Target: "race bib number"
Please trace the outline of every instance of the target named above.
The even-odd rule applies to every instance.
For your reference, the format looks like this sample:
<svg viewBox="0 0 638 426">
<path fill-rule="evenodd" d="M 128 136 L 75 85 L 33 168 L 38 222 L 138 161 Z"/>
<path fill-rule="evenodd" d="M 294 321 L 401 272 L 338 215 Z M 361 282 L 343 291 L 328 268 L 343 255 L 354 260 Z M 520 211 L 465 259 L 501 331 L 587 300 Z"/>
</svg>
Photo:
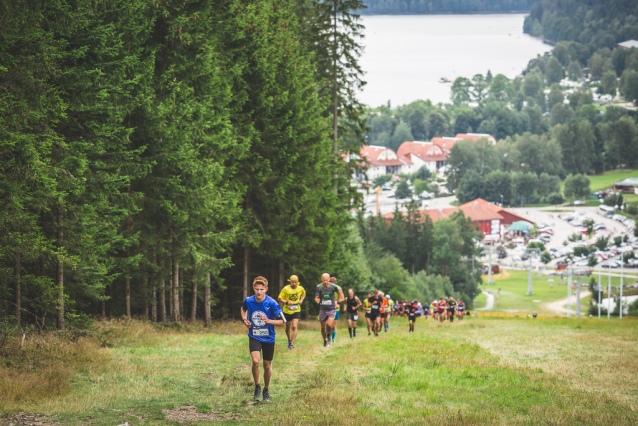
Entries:
<svg viewBox="0 0 638 426">
<path fill-rule="evenodd" d="M 298 305 L 296 304 L 289 306 L 289 310 L 292 310 L 293 311 L 298 309 Z"/>
<path fill-rule="evenodd" d="M 358 321 L 358 315 L 354 315 L 353 317 L 354 321 Z"/>
<path fill-rule="evenodd" d="M 375 305 L 377 304 L 373 305 L 372 304 L 372 309 L 378 310 L 379 309 L 379 305 Z"/>
<path fill-rule="evenodd" d="M 268 328 L 263 328 L 261 329 L 254 329 L 253 332 L 253 336 L 269 336 L 269 332 Z"/>
<path fill-rule="evenodd" d="M 333 305 L 333 302 L 330 300 L 323 300 L 321 304 L 324 305 L 328 306 L 329 305 Z"/>
</svg>

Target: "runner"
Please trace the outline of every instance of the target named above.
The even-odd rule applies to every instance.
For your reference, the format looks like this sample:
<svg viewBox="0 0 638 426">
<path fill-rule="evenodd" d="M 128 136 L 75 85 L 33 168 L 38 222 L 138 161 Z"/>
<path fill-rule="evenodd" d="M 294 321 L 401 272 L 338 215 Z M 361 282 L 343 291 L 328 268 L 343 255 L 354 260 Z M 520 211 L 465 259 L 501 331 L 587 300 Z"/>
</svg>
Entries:
<svg viewBox="0 0 638 426">
<path fill-rule="evenodd" d="M 262 398 L 262 390 L 260 384 L 260 352 L 263 351 L 264 371 L 264 379 L 263 400 L 270 401 L 269 386 L 272 375 L 272 361 L 274 356 L 275 342 L 275 325 L 284 325 L 285 319 L 279 306 L 275 300 L 266 294 L 268 287 L 268 282 L 266 278 L 259 276 L 253 281 L 253 288 L 255 295 L 245 299 L 241 309 L 241 314 L 244 324 L 248 328 L 249 344 L 249 349 L 252 360 L 252 373 L 255 385 L 254 400 Z"/>
<path fill-rule="evenodd" d="M 392 308 L 394 305 L 394 301 L 392 300 L 390 295 L 388 294 L 386 297 L 386 304 L 387 302 L 386 309 L 386 316 L 384 319 L 384 324 L 386 333 L 389 329 L 390 323 L 390 319 L 392 315 Z"/>
<path fill-rule="evenodd" d="M 422 311 L 424 319 L 427 320 L 430 315 L 430 307 L 427 303 L 427 302 L 422 305 Z"/>
<path fill-rule="evenodd" d="M 436 300 L 434 300 L 431 305 L 430 307 L 431 309 L 431 313 L 433 321 L 436 321 L 438 318 L 438 301 Z"/>
<path fill-rule="evenodd" d="M 293 275 L 287 280 L 291 283 L 284 287 L 280 293 L 278 299 L 284 304 L 283 308 L 283 312 L 286 322 L 286 332 L 288 339 L 288 349 L 294 349 L 294 345 L 297 335 L 297 329 L 300 318 L 300 308 L 306 296 L 306 292 L 304 288 L 299 285 L 299 281 L 297 275 Z"/>
<path fill-rule="evenodd" d="M 383 303 L 383 299 L 380 295 L 380 292 L 377 290 L 373 290 L 373 296 L 368 298 L 369 305 L 371 309 L 370 315 L 370 319 L 372 323 L 372 327 L 375 337 L 378 337 L 378 334 L 381 328 L 381 308 Z"/>
<path fill-rule="evenodd" d="M 336 304 L 335 301 L 335 294 L 338 295 L 337 301 L 340 302 L 344 300 L 342 291 L 334 284 L 330 283 L 330 274 L 324 273 L 321 278 L 322 283 L 317 286 L 316 291 L 315 302 L 320 304 L 319 317 L 321 324 L 321 331 L 324 342 L 324 347 L 330 346 L 332 329 L 334 322 Z"/>
<path fill-rule="evenodd" d="M 380 325 L 379 329 L 380 329 L 382 325 L 384 327 L 384 331 L 386 332 L 388 331 L 386 327 L 385 326 L 385 321 L 387 317 L 386 306 L 387 308 L 387 299 L 385 296 L 384 292 L 379 291 L 379 296 L 381 297 L 382 301 L 380 308 Z"/>
<path fill-rule="evenodd" d="M 371 334 L 372 321 L 370 316 L 371 310 L 370 304 L 368 299 L 372 296 L 372 292 L 367 292 L 367 296 L 364 300 L 364 306 L 366 322 L 367 322 L 368 336 L 372 335 Z"/>
<path fill-rule="evenodd" d="M 349 333 L 351 338 L 356 337 L 356 327 L 358 319 L 358 309 L 362 304 L 358 297 L 354 295 L 353 289 L 348 289 L 348 296 L 346 302 L 346 307 L 348 326 Z"/>
<path fill-rule="evenodd" d="M 465 306 L 464 302 L 459 298 L 457 300 L 457 305 L 458 319 L 461 320 L 462 320 L 464 316 Z"/>
<path fill-rule="evenodd" d="M 338 321 L 340 318 L 340 310 L 341 306 L 340 303 L 336 303 L 335 308 L 336 313 L 335 314 L 335 318 L 334 324 L 332 330 L 332 342 L 334 343 L 336 340 L 336 335 L 337 331 Z M 331 283 L 336 285 L 338 289 L 342 292 L 342 289 L 337 283 L 336 277 L 332 276 L 331 275 L 330 281 Z"/>
<path fill-rule="evenodd" d="M 447 302 L 447 305 L 448 317 L 451 323 L 453 322 L 456 311 L 456 303 L 455 299 L 451 296 L 450 296 Z"/>
<path fill-rule="evenodd" d="M 417 308 L 416 303 L 412 302 L 411 302 L 406 306 L 409 323 L 409 332 L 414 332 L 416 318 L 416 314 Z"/>
<path fill-rule="evenodd" d="M 439 323 L 445 321 L 446 317 L 445 313 L 446 311 L 446 301 L 445 297 L 441 297 L 438 303 L 437 308 L 437 315 L 439 319 Z"/>
</svg>

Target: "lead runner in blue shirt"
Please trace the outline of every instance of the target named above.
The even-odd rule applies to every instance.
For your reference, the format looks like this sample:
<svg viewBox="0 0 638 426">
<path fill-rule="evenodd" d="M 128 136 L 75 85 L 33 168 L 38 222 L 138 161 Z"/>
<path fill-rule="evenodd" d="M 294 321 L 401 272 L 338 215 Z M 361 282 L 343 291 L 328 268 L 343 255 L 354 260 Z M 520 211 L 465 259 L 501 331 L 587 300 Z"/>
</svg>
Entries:
<svg viewBox="0 0 638 426">
<path fill-rule="evenodd" d="M 259 276 L 253 281 L 253 288 L 255 295 L 245 299 L 241 309 L 241 315 L 248 330 L 250 355 L 252 359 L 252 370 L 255 386 L 254 399 L 260 399 L 262 392 L 260 384 L 260 352 L 263 351 L 264 367 L 264 379 L 263 400 L 271 400 L 269 393 L 269 386 L 272 375 L 272 370 L 271 366 L 274 354 L 275 344 L 275 325 L 283 326 L 285 322 L 280 307 L 274 299 L 266 295 L 268 288 L 268 282 L 266 278 Z"/>
</svg>

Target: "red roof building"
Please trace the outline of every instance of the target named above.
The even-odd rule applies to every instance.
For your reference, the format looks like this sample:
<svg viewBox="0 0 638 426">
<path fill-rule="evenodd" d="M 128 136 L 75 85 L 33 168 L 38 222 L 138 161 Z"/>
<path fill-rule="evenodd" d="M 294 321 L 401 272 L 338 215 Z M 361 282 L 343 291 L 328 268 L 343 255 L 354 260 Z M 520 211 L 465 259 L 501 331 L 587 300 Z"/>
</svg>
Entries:
<svg viewBox="0 0 638 426">
<path fill-rule="evenodd" d="M 415 171 L 424 165 L 432 172 L 436 172 L 445 163 L 446 156 L 442 149 L 438 146 L 430 142 L 406 141 L 399 148 L 397 153 L 399 157 L 405 157 L 410 159 L 414 166 Z"/>
<path fill-rule="evenodd" d="M 464 215 L 472 219 L 475 229 L 482 231 L 485 235 L 502 236 L 501 229 L 502 226 L 510 225 L 517 221 L 521 221 L 533 222 L 510 211 L 506 210 L 499 206 L 479 198 L 470 202 L 457 207 L 439 209 L 421 210 L 421 215 L 428 215 L 434 221 L 441 219 L 447 218 L 457 211 L 463 211 Z M 394 216 L 393 213 L 387 213 L 382 216 L 389 222 Z"/>
<path fill-rule="evenodd" d="M 495 137 L 489 134 L 469 133 L 460 133 L 455 136 L 457 139 L 468 140 L 475 142 L 479 139 L 481 138 L 485 138 L 490 142 L 495 145 L 497 141 Z"/>
<path fill-rule="evenodd" d="M 360 157 L 368 162 L 369 166 L 367 173 L 368 180 L 373 180 L 377 177 L 386 174 L 393 174 L 404 173 L 408 174 L 413 172 L 413 164 L 409 157 L 402 156 L 398 156 L 393 150 L 386 147 L 372 146 L 363 146 L 360 151 Z"/>
</svg>

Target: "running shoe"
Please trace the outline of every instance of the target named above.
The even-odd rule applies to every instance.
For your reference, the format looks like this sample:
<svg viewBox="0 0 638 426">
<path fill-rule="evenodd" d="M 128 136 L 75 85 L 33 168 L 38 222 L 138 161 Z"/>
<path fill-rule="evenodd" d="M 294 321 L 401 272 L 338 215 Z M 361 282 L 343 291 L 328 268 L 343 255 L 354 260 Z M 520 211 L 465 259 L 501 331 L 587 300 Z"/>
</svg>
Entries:
<svg viewBox="0 0 638 426">
<path fill-rule="evenodd" d="M 253 400 L 257 400 L 261 399 L 261 394 L 262 392 L 261 387 L 260 385 L 256 385 L 255 388 Z"/>
<path fill-rule="evenodd" d="M 271 401 L 271 398 L 269 394 L 269 390 L 268 389 L 264 389 L 263 394 L 263 400 L 266 401 Z"/>
<path fill-rule="evenodd" d="M 375 337 L 378 337 L 380 335 L 376 334 L 375 333 Z"/>
<path fill-rule="evenodd" d="M 353 337 L 356 337 L 356 330 L 354 330 L 353 333 Z"/>
<path fill-rule="evenodd" d="M 291 343 L 290 345 L 290 349 L 294 349 L 295 348 L 294 344 Z"/>
<path fill-rule="evenodd" d="M 288 345 L 288 349 L 293 349 L 293 346 L 290 342 Z"/>
<path fill-rule="evenodd" d="M 324 344 L 323 347 L 326 348 L 328 347 L 328 345 L 327 341 L 324 340 Z"/>
</svg>

